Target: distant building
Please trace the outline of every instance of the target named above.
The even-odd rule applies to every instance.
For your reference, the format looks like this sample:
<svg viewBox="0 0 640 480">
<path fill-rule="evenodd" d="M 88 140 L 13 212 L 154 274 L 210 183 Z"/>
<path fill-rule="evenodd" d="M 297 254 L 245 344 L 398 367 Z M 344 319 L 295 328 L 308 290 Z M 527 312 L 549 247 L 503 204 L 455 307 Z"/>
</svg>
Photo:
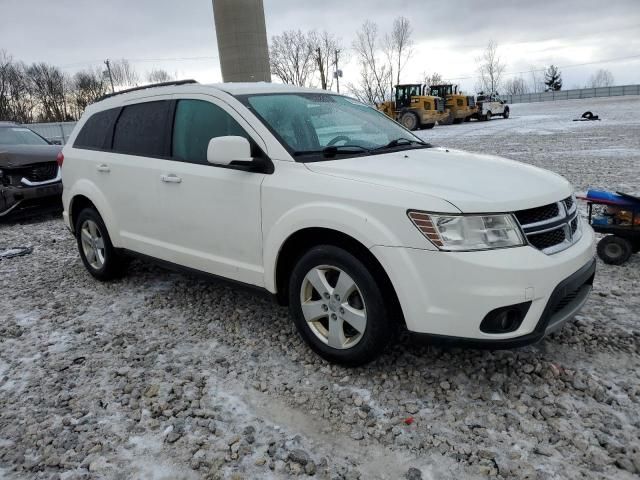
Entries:
<svg viewBox="0 0 640 480">
<path fill-rule="evenodd" d="M 269 58 L 263 0 L 212 0 L 216 33 L 223 81 L 228 82 L 236 82 L 271 81 Z"/>
</svg>

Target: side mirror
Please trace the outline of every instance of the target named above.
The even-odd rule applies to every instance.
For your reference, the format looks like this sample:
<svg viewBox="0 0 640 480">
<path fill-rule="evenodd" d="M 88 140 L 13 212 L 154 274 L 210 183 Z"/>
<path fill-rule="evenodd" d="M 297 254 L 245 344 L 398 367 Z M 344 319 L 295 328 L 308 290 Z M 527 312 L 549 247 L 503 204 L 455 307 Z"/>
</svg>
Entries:
<svg viewBox="0 0 640 480">
<path fill-rule="evenodd" d="M 224 136 L 222 137 L 212 138 L 209 142 L 207 150 L 207 162 L 218 165 L 229 165 L 233 162 L 240 162 L 247 163 L 252 161 L 251 152 L 251 147 L 249 142 L 246 138 L 239 136 Z"/>
</svg>

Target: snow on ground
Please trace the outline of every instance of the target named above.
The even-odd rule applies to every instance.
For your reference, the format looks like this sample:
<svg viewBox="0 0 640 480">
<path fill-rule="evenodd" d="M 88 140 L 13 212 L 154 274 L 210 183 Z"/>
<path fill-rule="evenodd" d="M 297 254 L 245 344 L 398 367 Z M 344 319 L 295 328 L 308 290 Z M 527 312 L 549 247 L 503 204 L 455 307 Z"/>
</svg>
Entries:
<svg viewBox="0 0 640 480">
<path fill-rule="evenodd" d="M 48 217 L 0 225 L 0 250 L 21 246 L 35 247 L 29 256 L 0 259 L 0 477 L 11 479 L 34 478 L 250 479 L 301 476 L 348 479 L 452 478 L 633 478 L 640 470 L 640 255 L 621 268 L 599 264 L 593 295 L 577 320 L 539 345 L 503 352 L 437 348 L 420 344 L 404 337 L 372 365 L 352 370 L 332 366 L 314 356 L 296 335 L 284 309 L 257 294 L 134 262 L 126 279 L 106 284 L 96 282 L 84 271 L 72 239 L 59 218 Z M 568 177 L 579 190 L 593 186 L 640 192 L 640 97 L 513 105 L 511 119 L 440 127 L 418 133 L 435 144 L 500 155 L 552 169 Z M 587 109 L 601 116 L 602 122 L 570 122 Z"/>
</svg>

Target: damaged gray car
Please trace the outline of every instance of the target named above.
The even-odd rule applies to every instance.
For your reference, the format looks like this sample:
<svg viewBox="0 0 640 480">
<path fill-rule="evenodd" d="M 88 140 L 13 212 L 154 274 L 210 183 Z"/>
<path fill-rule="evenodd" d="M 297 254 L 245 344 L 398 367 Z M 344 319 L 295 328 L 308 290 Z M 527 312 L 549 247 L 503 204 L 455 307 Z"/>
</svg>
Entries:
<svg viewBox="0 0 640 480">
<path fill-rule="evenodd" d="M 33 131 L 21 125 L 10 122 L 0 122 L 0 220 L 10 217 L 61 210 L 61 196 L 62 192 L 61 169 L 62 159 L 61 146 L 54 145 Z"/>
</svg>

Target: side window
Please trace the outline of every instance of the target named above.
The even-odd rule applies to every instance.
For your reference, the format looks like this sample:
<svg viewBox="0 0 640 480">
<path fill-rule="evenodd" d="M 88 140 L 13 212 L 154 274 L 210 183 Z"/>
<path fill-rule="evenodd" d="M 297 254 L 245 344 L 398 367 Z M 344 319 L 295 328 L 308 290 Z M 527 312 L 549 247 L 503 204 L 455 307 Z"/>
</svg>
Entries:
<svg viewBox="0 0 640 480">
<path fill-rule="evenodd" d="M 221 108 L 209 102 L 201 100 L 179 100 L 176 107 L 173 132 L 172 151 L 172 157 L 178 160 L 194 163 L 207 164 L 207 149 L 209 141 L 216 137 L 233 135 L 246 137 L 253 145 L 252 140 L 242 127 L 226 112 Z"/>
<path fill-rule="evenodd" d="M 155 101 L 125 106 L 116 124 L 113 143 L 113 151 L 121 153 L 145 156 L 167 156 L 167 122 L 169 115 L 169 101 Z"/>
<path fill-rule="evenodd" d="M 102 150 L 109 150 L 110 146 L 110 139 L 107 140 L 107 135 L 111 130 L 112 125 L 116 118 L 120 109 L 115 107 L 114 109 L 106 110 L 93 114 L 85 123 L 75 140 L 74 144 L 74 148 L 84 148 Z"/>
</svg>

